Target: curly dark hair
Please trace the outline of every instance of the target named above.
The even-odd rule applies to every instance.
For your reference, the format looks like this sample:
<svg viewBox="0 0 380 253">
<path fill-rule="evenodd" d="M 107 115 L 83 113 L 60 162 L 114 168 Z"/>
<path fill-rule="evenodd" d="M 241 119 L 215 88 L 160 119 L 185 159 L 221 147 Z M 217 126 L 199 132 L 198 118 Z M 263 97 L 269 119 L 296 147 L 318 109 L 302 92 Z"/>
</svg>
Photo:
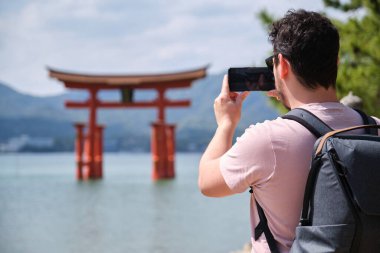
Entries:
<svg viewBox="0 0 380 253">
<path fill-rule="evenodd" d="M 272 43 L 275 56 L 280 52 L 290 63 L 293 71 L 301 84 L 310 89 L 314 89 L 321 86 L 327 89 L 330 87 L 335 87 L 338 67 L 337 64 L 339 48 L 339 34 L 336 28 L 329 19 L 318 13 L 314 12 L 310 12 L 302 10 L 289 10 L 283 18 L 273 23 L 269 35 L 269 41 Z M 278 58 L 274 56 L 276 66 L 278 63 Z"/>
</svg>

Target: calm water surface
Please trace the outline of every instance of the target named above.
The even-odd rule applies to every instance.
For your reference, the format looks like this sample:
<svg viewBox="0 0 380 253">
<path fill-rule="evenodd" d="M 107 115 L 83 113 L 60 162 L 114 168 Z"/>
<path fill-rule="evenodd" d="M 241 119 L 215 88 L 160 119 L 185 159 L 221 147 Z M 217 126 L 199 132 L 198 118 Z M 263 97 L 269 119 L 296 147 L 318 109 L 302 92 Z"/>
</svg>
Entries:
<svg viewBox="0 0 380 253">
<path fill-rule="evenodd" d="M 197 168 L 200 154 L 177 154 L 176 167 L 177 176 L 175 180 L 155 182 L 150 180 L 151 166 L 151 154 L 135 154 L 121 153 L 105 155 L 104 178 L 96 181 L 78 182 L 75 178 L 74 154 L 68 153 L 57 154 L 0 154 L 0 253 L 74 253 L 78 252 L 104 253 L 132 252 L 177 253 L 197 252 L 214 253 L 227 253 L 239 249 L 249 241 L 249 193 L 221 199 L 204 198 L 197 189 Z"/>
</svg>

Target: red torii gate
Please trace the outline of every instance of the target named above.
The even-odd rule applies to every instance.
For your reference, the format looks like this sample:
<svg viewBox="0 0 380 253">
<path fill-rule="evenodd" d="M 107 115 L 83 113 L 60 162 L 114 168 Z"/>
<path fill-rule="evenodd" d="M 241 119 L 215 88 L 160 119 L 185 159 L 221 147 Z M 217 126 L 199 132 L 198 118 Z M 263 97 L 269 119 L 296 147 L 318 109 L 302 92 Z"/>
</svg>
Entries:
<svg viewBox="0 0 380 253">
<path fill-rule="evenodd" d="M 174 178 L 175 174 L 174 170 L 175 150 L 175 124 L 166 124 L 165 117 L 165 111 L 166 107 L 186 107 L 190 105 L 190 100 L 181 100 L 173 101 L 166 98 L 165 93 L 168 89 L 175 88 L 183 88 L 190 87 L 194 80 L 205 77 L 207 67 L 194 70 L 174 73 L 160 74 L 134 75 L 103 75 L 85 74 L 66 72 L 48 68 L 49 76 L 63 82 L 66 88 L 73 89 L 83 89 L 89 91 L 89 100 L 80 102 L 72 101 L 66 101 L 64 105 L 68 108 L 77 109 L 89 108 L 89 120 L 87 125 L 80 123 L 75 124 L 77 133 L 76 140 L 77 177 L 79 180 L 86 179 L 97 179 L 102 178 L 103 148 L 103 126 L 97 125 L 97 108 L 158 108 L 158 116 L 156 121 L 152 123 L 151 148 L 153 162 L 152 177 L 153 180 L 168 178 Z M 155 100 L 149 101 L 133 102 L 133 91 L 138 89 L 155 89 L 158 95 Z M 101 90 L 120 90 L 122 94 L 122 101 L 100 101 L 97 97 L 97 93 Z M 87 126 L 87 132 L 84 131 Z"/>
</svg>

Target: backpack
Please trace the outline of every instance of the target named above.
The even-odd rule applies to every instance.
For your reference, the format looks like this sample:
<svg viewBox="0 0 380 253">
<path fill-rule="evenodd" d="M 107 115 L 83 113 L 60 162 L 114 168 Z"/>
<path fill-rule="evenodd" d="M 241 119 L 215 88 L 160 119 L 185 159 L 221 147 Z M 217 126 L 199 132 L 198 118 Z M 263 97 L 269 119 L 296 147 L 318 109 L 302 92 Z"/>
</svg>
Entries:
<svg viewBox="0 0 380 253">
<path fill-rule="evenodd" d="M 334 131 L 317 117 L 305 109 L 296 108 L 281 117 L 285 119 L 295 120 L 308 129 L 318 139 L 315 143 L 308 177 L 305 189 L 302 212 L 299 226 L 296 229 L 296 236 L 290 252 L 295 253 L 303 252 L 316 253 L 337 252 L 341 253 L 350 252 L 380 252 L 380 137 L 377 132 L 380 127 L 374 119 L 357 110 L 363 119 L 364 125 L 347 128 Z M 256 201 L 260 221 L 255 230 L 255 241 L 264 233 L 272 253 L 280 252 L 268 226 L 264 211 Z M 365 134 L 344 134 L 349 131 L 362 128 L 366 130 Z"/>
</svg>

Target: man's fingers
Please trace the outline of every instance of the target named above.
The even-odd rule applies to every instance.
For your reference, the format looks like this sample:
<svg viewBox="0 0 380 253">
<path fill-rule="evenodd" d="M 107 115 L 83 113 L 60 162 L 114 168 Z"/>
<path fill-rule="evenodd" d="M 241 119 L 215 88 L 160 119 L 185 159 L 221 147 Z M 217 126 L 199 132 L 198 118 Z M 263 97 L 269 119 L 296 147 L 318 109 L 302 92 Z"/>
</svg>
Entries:
<svg viewBox="0 0 380 253">
<path fill-rule="evenodd" d="M 237 99 L 238 99 L 241 104 L 247 97 L 250 93 L 249 91 L 245 91 L 239 94 Z"/>
<path fill-rule="evenodd" d="M 269 97 L 273 97 L 277 99 L 278 100 L 282 99 L 281 98 L 281 97 L 280 93 L 276 90 L 270 90 L 272 91 L 268 91 L 267 94 Z"/>
<path fill-rule="evenodd" d="M 267 92 L 267 95 L 270 97 L 277 97 L 278 95 L 278 94 L 277 90 L 271 90 Z"/>
<path fill-rule="evenodd" d="M 241 94 L 242 100 L 243 101 L 247 98 L 250 93 L 249 91 L 245 91 Z"/>
<path fill-rule="evenodd" d="M 249 94 L 251 92 L 246 91 L 241 93 L 234 92 L 230 92 L 228 80 L 228 75 L 224 75 L 221 92 L 219 96 L 218 95 L 218 99 L 222 100 L 226 99 L 227 100 L 231 100 L 235 102 L 240 101 L 238 102 L 243 102 Z"/>
<path fill-rule="evenodd" d="M 228 75 L 224 75 L 223 83 L 222 84 L 221 95 L 229 96 L 230 94 L 229 86 L 228 81 Z"/>
<path fill-rule="evenodd" d="M 234 92 L 230 92 L 229 95 L 230 99 L 233 99 L 231 100 L 236 101 L 237 96 L 238 98 L 238 93 Z"/>
</svg>

